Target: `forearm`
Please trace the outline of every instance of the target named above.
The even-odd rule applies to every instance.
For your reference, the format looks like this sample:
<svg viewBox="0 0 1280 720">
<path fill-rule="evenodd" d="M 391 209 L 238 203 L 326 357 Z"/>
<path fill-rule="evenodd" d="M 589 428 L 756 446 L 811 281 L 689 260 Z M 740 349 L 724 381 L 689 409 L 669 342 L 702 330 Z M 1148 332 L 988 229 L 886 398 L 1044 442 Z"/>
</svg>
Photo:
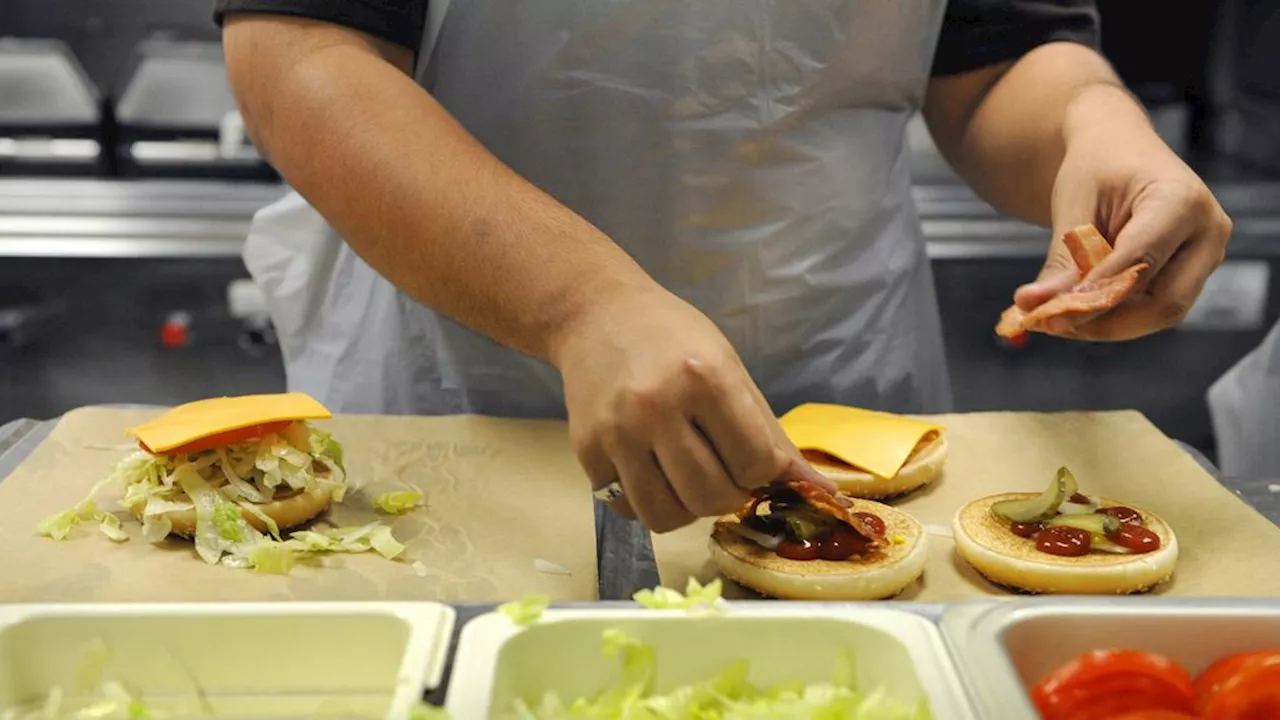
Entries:
<svg viewBox="0 0 1280 720">
<path fill-rule="evenodd" d="M 604 293 L 657 287 L 642 270 L 601 232 L 505 167 L 464 130 L 435 100 L 358 37 L 343 30 L 304 21 L 280 19 L 268 30 L 258 19 L 230 23 L 224 37 L 232 83 L 251 135 L 294 189 L 307 199 L 371 266 L 416 299 L 502 343 L 549 360 L 558 339 Z M 280 33 L 309 33 L 308 39 L 281 44 Z"/>
<path fill-rule="evenodd" d="M 1072 43 L 1050 43 L 1031 51 L 1003 71 L 995 70 L 933 81 L 925 113 L 939 150 L 980 196 L 1001 211 L 1036 224 L 1049 225 L 1053 184 L 1062 161 L 1068 137 L 1084 132 L 1103 132 L 1113 135 L 1151 136 L 1150 124 L 1144 109 L 1129 95 L 1105 59 L 1091 49 Z"/>
</svg>

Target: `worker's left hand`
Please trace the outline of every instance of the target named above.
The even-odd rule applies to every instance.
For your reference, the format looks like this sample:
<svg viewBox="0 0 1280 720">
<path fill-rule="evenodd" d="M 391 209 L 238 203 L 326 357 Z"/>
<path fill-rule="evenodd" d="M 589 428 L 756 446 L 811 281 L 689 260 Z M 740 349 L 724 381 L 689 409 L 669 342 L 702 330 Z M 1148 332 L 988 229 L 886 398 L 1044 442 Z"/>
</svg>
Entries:
<svg viewBox="0 0 1280 720">
<path fill-rule="evenodd" d="M 1037 306 L 1079 282 L 1076 266 L 1061 240 L 1064 233 L 1073 227 L 1093 223 L 1112 243 L 1115 251 L 1086 277 L 1091 280 L 1111 277 L 1137 263 L 1149 264 L 1133 293 L 1115 309 L 1098 315 L 1054 318 L 1048 330 L 1051 334 L 1083 340 L 1128 340 L 1168 328 L 1181 321 L 1197 298 L 1208 276 L 1221 264 L 1233 224 L 1202 180 L 1150 129 L 1119 133 L 1103 122 L 1095 130 L 1075 134 L 1067 143 L 1064 159 L 1055 181 L 1052 199 L 1053 242 L 1038 280 L 1019 289 L 1014 299 L 1025 311 Z"/>
</svg>

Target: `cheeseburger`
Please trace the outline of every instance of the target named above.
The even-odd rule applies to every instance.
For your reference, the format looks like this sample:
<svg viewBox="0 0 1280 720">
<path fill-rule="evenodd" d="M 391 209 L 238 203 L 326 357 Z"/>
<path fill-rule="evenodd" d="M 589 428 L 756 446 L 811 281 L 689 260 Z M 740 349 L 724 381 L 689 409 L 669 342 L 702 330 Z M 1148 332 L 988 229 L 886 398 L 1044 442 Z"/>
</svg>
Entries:
<svg viewBox="0 0 1280 720">
<path fill-rule="evenodd" d="M 939 476 L 947 457 L 948 448 L 944 426 L 907 416 L 842 406 L 819 404 L 804 404 L 779 418 L 785 432 L 813 467 L 835 483 L 841 492 L 856 498 L 883 500 L 904 495 L 931 483 Z"/>
</svg>

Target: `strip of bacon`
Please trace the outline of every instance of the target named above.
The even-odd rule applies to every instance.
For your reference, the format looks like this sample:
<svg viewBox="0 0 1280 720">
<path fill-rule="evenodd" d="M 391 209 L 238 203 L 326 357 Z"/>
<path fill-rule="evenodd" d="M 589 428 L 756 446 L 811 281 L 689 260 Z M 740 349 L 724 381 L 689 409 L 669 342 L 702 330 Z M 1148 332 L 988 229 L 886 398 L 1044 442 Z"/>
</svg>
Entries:
<svg viewBox="0 0 1280 720">
<path fill-rule="evenodd" d="M 871 530 L 864 521 L 839 502 L 834 495 L 821 486 L 804 480 L 790 480 L 783 482 L 777 482 L 755 489 L 752 498 L 739 515 L 740 518 L 754 514 L 758 504 L 781 490 L 789 488 L 799 494 L 806 503 L 822 514 L 828 515 L 849 525 L 860 535 L 873 543 L 878 543 L 884 539 Z"/>
<path fill-rule="evenodd" d="M 1064 234 L 1063 241 L 1080 272 L 1082 278 L 1103 262 L 1111 253 L 1113 249 L 1109 243 L 1093 225 L 1086 225 L 1069 230 Z"/>
<path fill-rule="evenodd" d="M 1029 331 L 1047 332 L 1050 318 L 1069 315 L 1097 314 L 1114 308 L 1127 297 L 1136 285 L 1140 274 L 1149 267 L 1145 264 L 1135 264 L 1118 275 L 1099 281 L 1080 282 L 1070 289 L 1028 312 L 1014 305 L 1004 310 L 996 327 L 997 336 L 1013 338 Z M 1083 278 L 1113 252 L 1111 246 L 1093 225 L 1073 229 L 1064 234 L 1063 241 L 1080 271 L 1079 277 Z"/>
</svg>

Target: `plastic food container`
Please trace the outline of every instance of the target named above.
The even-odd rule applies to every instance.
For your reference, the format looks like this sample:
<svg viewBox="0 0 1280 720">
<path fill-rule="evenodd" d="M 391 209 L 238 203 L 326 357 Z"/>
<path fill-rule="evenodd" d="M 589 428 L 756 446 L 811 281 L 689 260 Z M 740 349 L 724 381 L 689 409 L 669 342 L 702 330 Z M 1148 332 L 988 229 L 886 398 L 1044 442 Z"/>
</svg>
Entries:
<svg viewBox="0 0 1280 720">
<path fill-rule="evenodd" d="M 98 691 L 82 688 L 87 666 L 100 662 L 100 680 L 118 682 L 139 695 L 148 706 L 171 717 L 191 712 L 201 693 L 213 715 L 220 718 L 404 718 L 425 690 L 439 685 L 456 616 L 449 606 L 430 603 L 248 603 L 240 604 L 137 604 L 44 606 L 0 605 L 0 717 L 10 710 L 39 710 L 56 687 L 66 701 L 105 699 Z"/>
<path fill-rule="evenodd" d="M 725 614 L 692 616 L 684 612 L 628 608 L 606 609 L 549 609 L 537 624 L 519 628 L 499 612 L 482 615 L 463 626 L 445 706 L 456 718 L 478 719 L 500 717 L 510 712 L 517 697 L 535 705 L 546 691 L 556 691 L 564 701 L 594 696 L 618 679 L 619 663 L 602 655 L 602 637 L 605 629 L 616 628 L 653 647 L 657 663 L 654 691 L 660 693 L 711 677 L 735 661 L 748 660 L 752 683 L 767 685 L 788 681 L 829 682 L 841 647 L 853 649 L 858 686 L 868 692 L 880 686 L 893 698 L 912 705 L 925 697 L 936 720 L 971 720 L 975 719 L 936 625 L 922 616 L 899 610 L 864 608 L 860 606 L 739 601 L 731 603 Z"/>
<path fill-rule="evenodd" d="M 1060 599 L 959 605 L 944 613 L 941 627 L 961 670 L 963 681 L 980 706 L 981 716 L 1013 720 L 1040 718 L 1029 697 L 1029 689 L 1049 673 L 1082 654 L 1094 650 L 1123 647 L 1164 654 L 1181 663 L 1194 676 L 1220 657 L 1237 652 L 1280 647 L 1280 604 L 1273 600 L 1197 600 L 1193 603 L 1178 599 L 1134 598 Z"/>
</svg>

